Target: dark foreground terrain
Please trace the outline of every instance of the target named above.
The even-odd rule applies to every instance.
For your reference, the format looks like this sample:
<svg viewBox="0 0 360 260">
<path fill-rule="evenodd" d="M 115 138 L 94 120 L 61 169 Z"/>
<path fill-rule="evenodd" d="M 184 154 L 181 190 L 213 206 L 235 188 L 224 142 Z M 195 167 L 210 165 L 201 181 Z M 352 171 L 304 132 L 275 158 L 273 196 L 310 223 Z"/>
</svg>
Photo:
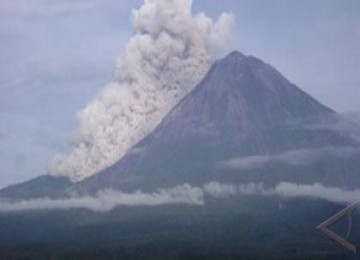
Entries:
<svg viewBox="0 0 360 260">
<path fill-rule="evenodd" d="M 206 206 L 189 206 L 185 205 L 152 207 L 121 207 L 109 212 L 94 212 L 83 209 L 63 211 L 49 210 L 0 214 L 0 259 L 129 259 L 133 260 L 140 259 L 172 260 L 179 259 L 325 259 L 355 259 L 354 255 L 341 248 L 322 235 L 315 227 L 320 223 L 344 207 L 344 205 L 338 205 L 318 200 L 302 199 L 288 199 L 269 197 L 255 197 L 243 196 L 230 199 L 208 200 Z M 360 226 L 357 222 L 358 216 L 355 216 L 350 241 L 360 241 Z M 346 219 L 333 227 L 342 235 L 347 231 Z"/>
</svg>

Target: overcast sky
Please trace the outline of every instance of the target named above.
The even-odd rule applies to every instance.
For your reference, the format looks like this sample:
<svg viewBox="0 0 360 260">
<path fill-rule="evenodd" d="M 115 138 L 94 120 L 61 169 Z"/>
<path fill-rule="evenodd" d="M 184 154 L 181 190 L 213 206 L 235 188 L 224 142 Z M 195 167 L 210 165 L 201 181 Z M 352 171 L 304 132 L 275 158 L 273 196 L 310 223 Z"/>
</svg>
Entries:
<svg viewBox="0 0 360 260">
<path fill-rule="evenodd" d="M 76 111 L 85 106 L 105 83 L 111 80 L 115 60 L 122 52 L 124 44 L 132 32 L 130 17 L 131 9 L 140 6 L 142 1 L 116 0 L 0 0 L 0 179 L 0 187 L 28 179 L 46 172 L 45 168 L 48 161 L 58 149 L 63 149 L 74 129 Z M 194 0 L 194 13 L 202 11 L 215 18 L 223 11 L 232 11 L 237 19 L 233 40 L 223 54 L 233 49 L 256 56 L 273 65 L 294 83 L 326 105 L 340 112 L 360 111 L 360 0 L 304 0 L 300 1 L 282 0 Z"/>
</svg>

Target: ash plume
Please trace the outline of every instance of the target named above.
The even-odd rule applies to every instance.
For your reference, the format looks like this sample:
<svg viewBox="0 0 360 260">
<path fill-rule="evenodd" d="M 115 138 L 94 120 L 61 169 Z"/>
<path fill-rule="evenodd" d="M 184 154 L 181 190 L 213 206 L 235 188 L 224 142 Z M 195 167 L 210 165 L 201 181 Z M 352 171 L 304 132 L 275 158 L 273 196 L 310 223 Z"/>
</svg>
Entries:
<svg viewBox="0 0 360 260">
<path fill-rule="evenodd" d="M 78 181 L 92 175 L 117 161 L 134 145 L 154 129 L 168 112 L 188 93 L 196 86 L 208 70 L 211 64 L 211 55 L 217 52 L 228 41 L 235 18 L 231 14 L 223 13 L 215 22 L 203 13 L 193 15 L 191 11 L 192 0 L 145 0 L 142 6 L 132 12 L 132 19 L 134 34 L 125 47 L 124 53 L 117 63 L 116 67 L 115 80 L 103 88 L 93 101 L 77 114 L 77 129 L 72 148 L 68 151 L 56 155 L 49 166 L 49 172 L 54 175 L 68 176 L 72 181 Z"/>
</svg>

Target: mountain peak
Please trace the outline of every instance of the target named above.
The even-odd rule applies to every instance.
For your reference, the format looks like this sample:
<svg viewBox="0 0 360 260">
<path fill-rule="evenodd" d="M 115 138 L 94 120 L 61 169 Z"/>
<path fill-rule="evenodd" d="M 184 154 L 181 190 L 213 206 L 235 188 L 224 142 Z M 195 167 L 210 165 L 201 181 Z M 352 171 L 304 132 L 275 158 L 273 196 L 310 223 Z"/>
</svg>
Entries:
<svg viewBox="0 0 360 260">
<path fill-rule="evenodd" d="M 349 145 L 352 141 L 333 132 L 306 128 L 306 123 L 327 116 L 333 112 L 291 83 L 274 68 L 270 65 L 252 56 L 248 56 L 236 51 L 231 53 L 224 58 L 215 62 L 201 83 L 175 106 L 154 131 L 140 142 L 124 157 L 114 165 L 100 173 L 85 180 L 77 185 L 76 189 L 87 191 L 100 189 L 97 187 L 120 187 L 124 189 L 136 189 L 143 186 L 156 188 L 160 183 L 165 186 L 188 182 L 201 182 L 206 179 L 221 178 L 224 170 L 219 171 L 217 163 L 230 158 L 279 153 L 291 150 L 323 147 L 337 145 Z"/>
<path fill-rule="evenodd" d="M 39 179 L 0 191 L 0 195 L 17 198 L 30 193 L 37 196 L 47 193 L 56 195 L 60 193 L 54 188 L 44 190 L 40 187 L 49 187 L 43 182 L 50 182 L 50 187 L 57 186 L 66 194 L 73 192 L 95 192 L 101 189 L 111 187 L 129 191 L 141 188 L 151 188 L 171 186 L 181 183 L 202 183 L 216 179 L 235 180 L 243 178 L 243 174 L 224 169 L 219 170 L 218 163 L 229 159 L 249 156 L 277 154 L 300 149 L 331 147 L 350 146 L 354 143 L 352 135 L 345 135 L 334 129 L 319 129 L 308 126 L 309 121 L 324 124 L 322 120 L 334 112 L 311 97 L 289 81 L 270 65 L 252 56 L 247 56 L 235 50 L 214 64 L 200 84 L 177 104 L 154 131 L 139 142 L 120 160 L 108 168 L 76 184 L 70 184 L 58 179 Z M 329 181 L 336 179 L 344 181 L 344 168 L 351 175 L 358 167 L 344 162 L 340 164 L 328 164 L 327 169 L 333 170 L 335 178 L 329 173 Z M 278 173 L 276 169 L 270 174 L 266 168 L 263 175 L 254 175 L 273 180 Z M 322 164 L 316 164 L 314 169 L 317 177 L 326 176 L 317 170 L 325 168 Z M 293 174 L 279 175 L 283 182 Z M 254 181 L 252 172 L 248 180 Z"/>
<path fill-rule="evenodd" d="M 237 51 L 233 51 L 224 58 L 216 62 L 212 67 L 202 82 L 180 103 L 175 107 L 173 113 L 177 117 L 169 116 L 174 123 L 173 132 L 178 132 L 175 128 L 184 129 L 189 127 L 189 123 L 196 125 L 211 125 L 221 132 L 226 129 L 230 129 L 238 133 L 242 133 L 268 127 L 274 125 L 290 120 L 302 119 L 334 112 L 317 101 L 290 82 L 275 69 L 270 65 L 252 56 L 247 56 Z"/>
<path fill-rule="evenodd" d="M 224 56 L 226 57 L 222 59 L 224 60 L 241 60 L 247 57 L 247 56 L 240 52 L 240 51 L 235 50 L 231 52 L 226 56 Z"/>
<path fill-rule="evenodd" d="M 222 59 L 218 60 L 213 67 L 217 67 L 217 69 L 223 70 L 222 73 L 226 71 L 229 74 L 233 76 L 241 74 L 247 74 L 252 75 L 258 77 L 265 74 L 271 74 L 267 76 L 269 76 L 274 79 L 277 78 L 277 79 L 281 78 L 283 80 L 287 81 L 287 79 L 281 75 L 281 73 L 277 71 L 274 67 L 267 63 L 251 55 L 246 55 L 240 52 L 235 50 L 230 53 Z"/>
</svg>

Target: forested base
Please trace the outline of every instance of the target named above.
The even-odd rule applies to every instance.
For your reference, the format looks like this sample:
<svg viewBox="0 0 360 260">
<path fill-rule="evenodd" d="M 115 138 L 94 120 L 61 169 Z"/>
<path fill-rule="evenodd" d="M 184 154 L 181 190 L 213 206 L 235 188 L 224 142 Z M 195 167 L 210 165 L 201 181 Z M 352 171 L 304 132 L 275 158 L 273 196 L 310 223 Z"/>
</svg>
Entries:
<svg viewBox="0 0 360 260">
<path fill-rule="evenodd" d="M 320 201 L 308 200 L 284 200 L 279 198 L 251 197 L 243 196 L 234 198 L 208 201 L 205 206 L 195 206 L 121 207 L 109 212 L 98 213 L 85 210 L 23 212 L 0 215 L 0 259 L 154 259 L 158 260 L 195 259 L 341 259 L 354 259 L 353 255 L 330 241 L 315 229 L 315 226 L 345 206 Z M 350 239 L 358 241 L 360 228 L 355 220 L 360 218 L 354 217 L 354 226 Z M 346 234 L 346 222 L 333 227 Z"/>
<path fill-rule="evenodd" d="M 229 249 L 189 245 L 172 245 L 163 241 L 163 243 L 158 243 L 135 247 L 125 247 L 121 245 L 117 247 L 104 247 L 100 246 L 92 248 L 84 247 L 72 247 L 59 244 L 55 246 L 43 245 L 30 245 L 26 246 L 1 248 L 1 259 L 81 259 L 127 259 L 132 260 L 136 259 L 153 260 L 177 260 L 208 259 L 212 260 L 237 259 L 296 259 L 300 260 L 309 259 L 332 259 L 336 260 L 343 259 L 353 259 L 350 255 L 342 252 L 317 253 L 315 252 L 302 252 L 300 248 L 296 249 L 291 248 L 281 251 L 268 248 L 259 247 L 255 245 L 246 247 L 242 246 L 235 248 Z"/>
</svg>

